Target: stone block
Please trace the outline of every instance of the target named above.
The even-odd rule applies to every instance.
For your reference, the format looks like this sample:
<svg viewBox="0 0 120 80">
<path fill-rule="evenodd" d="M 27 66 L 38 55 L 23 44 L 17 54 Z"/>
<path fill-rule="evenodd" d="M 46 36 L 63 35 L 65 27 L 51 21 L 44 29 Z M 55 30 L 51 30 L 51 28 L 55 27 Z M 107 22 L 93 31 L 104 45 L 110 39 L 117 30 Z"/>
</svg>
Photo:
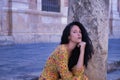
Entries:
<svg viewBox="0 0 120 80">
<path fill-rule="evenodd" d="M 0 36 L 0 46 L 11 45 L 15 44 L 14 43 L 14 40 L 12 36 Z"/>
<path fill-rule="evenodd" d="M 13 33 L 14 42 L 17 43 L 25 44 L 26 43 L 33 43 L 34 41 L 34 34 L 32 33 Z"/>
</svg>

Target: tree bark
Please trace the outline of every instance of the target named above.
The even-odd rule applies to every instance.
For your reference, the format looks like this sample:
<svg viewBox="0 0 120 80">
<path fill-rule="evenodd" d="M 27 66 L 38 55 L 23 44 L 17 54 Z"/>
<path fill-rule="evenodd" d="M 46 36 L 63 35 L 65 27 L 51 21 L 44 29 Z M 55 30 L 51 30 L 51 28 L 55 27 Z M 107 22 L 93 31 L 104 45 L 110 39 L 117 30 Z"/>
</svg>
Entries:
<svg viewBox="0 0 120 80">
<path fill-rule="evenodd" d="M 89 62 L 88 66 L 85 72 L 86 72 L 86 73 L 89 78 L 89 80 L 106 80 L 107 68 L 107 61 L 108 45 L 108 5 L 109 5 L 107 0 L 69 0 L 68 17 L 68 23 L 74 21 L 80 21 L 85 27 L 86 28 L 93 43 L 94 49 L 94 54 L 92 58 Z"/>
</svg>

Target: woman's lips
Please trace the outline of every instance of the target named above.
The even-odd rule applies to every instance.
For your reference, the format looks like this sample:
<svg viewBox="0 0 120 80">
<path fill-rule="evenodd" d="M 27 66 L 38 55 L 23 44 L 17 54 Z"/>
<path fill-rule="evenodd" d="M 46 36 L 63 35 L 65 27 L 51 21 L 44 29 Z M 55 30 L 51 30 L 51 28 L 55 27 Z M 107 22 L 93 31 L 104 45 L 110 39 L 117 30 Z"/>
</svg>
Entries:
<svg viewBox="0 0 120 80">
<path fill-rule="evenodd" d="M 81 37 L 78 37 L 78 39 L 81 39 Z"/>
</svg>

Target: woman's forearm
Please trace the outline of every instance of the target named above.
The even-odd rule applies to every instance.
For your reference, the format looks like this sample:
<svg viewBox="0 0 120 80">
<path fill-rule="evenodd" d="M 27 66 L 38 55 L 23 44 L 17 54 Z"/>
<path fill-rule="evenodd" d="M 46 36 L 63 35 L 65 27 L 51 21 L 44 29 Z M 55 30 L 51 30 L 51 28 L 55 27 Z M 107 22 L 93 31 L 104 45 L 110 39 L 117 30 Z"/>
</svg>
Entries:
<svg viewBox="0 0 120 80">
<path fill-rule="evenodd" d="M 80 44 L 79 42 L 80 49 L 80 53 L 79 58 L 77 63 L 76 68 L 80 68 L 83 67 L 84 63 L 84 58 L 85 50 L 86 42 L 81 42 Z"/>
<path fill-rule="evenodd" d="M 82 50 L 79 56 L 78 62 L 77 63 L 76 68 L 80 68 L 83 67 L 84 61 L 84 50 Z"/>
</svg>

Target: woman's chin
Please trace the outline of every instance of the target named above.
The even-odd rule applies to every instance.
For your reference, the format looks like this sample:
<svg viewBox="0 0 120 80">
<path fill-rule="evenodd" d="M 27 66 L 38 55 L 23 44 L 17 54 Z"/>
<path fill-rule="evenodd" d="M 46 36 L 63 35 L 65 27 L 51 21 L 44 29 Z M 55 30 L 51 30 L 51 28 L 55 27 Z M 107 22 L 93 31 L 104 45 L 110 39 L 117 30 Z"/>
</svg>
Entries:
<svg viewBox="0 0 120 80">
<path fill-rule="evenodd" d="M 76 43 L 80 43 L 82 41 L 80 40 Z"/>
</svg>

